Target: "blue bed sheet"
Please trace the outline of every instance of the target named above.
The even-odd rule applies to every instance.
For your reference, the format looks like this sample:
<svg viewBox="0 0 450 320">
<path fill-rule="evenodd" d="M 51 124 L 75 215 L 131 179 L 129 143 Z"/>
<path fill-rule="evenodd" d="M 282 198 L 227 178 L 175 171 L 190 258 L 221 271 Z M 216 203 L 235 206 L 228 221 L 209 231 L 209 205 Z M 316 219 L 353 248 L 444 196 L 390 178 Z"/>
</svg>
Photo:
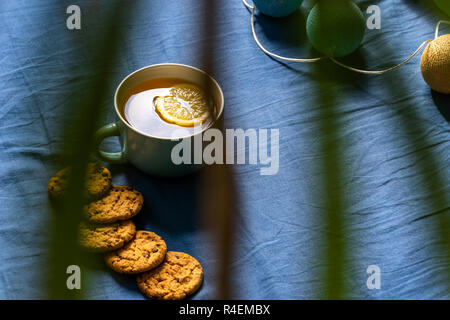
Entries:
<svg viewBox="0 0 450 320">
<path fill-rule="evenodd" d="M 202 34 L 201 20 L 205 9 L 198 0 L 150 1 L 124 1 L 124 10 L 132 10 L 130 21 L 116 23 L 127 29 L 115 68 L 107 75 L 111 77 L 110 96 L 101 104 L 107 114 L 102 123 L 114 121 L 112 105 L 114 88 L 124 76 L 139 68 L 156 63 L 170 62 L 201 66 L 200 45 L 212 41 L 216 42 L 214 76 L 222 86 L 226 102 L 224 118 L 226 128 L 275 128 L 280 130 L 280 165 L 278 175 L 260 176 L 260 165 L 235 165 L 235 181 L 239 200 L 234 254 L 230 268 L 234 298 L 255 299 L 317 299 L 324 285 L 321 279 L 328 264 L 322 254 L 327 244 L 324 240 L 330 231 L 321 218 L 325 216 L 323 182 L 326 178 L 327 144 L 337 146 L 340 166 L 338 189 L 345 201 L 345 229 L 341 230 L 350 251 L 344 272 L 350 299 L 450 299 L 450 289 L 445 275 L 450 265 L 440 226 L 449 219 L 450 191 L 450 129 L 448 121 L 449 98 L 431 91 L 420 75 L 419 56 L 396 72 L 382 76 L 365 76 L 352 73 L 326 61 L 315 64 L 282 63 L 270 58 L 258 49 L 251 36 L 249 12 L 239 0 L 218 1 L 217 28 L 215 34 Z M 46 256 L 47 228 L 50 217 L 46 186 L 49 178 L 54 174 L 60 140 L 61 114 L 71 97 L 64 93 L 83 89 L 83 79 L 95 77 L 95 71 L 80 68 L 90 57 L 90 48 L 77 41 L 88 35 L 90 16 L 101 26 L 109 1 L 72 1 L 82 9 L 82 30 L 67 31 L 65 9 L 71 2 L 15 0 L 0 4 L 0 181 L 0 299 L 34 299 L 43 297 L 43 262 Z M 198 258 L 205 270 L 205 283 L 193 299 L 215 298 L 217 259 L 212 239 L 198 220 L 192 188 L 199 185 L 199 176 L 195 175 L 173 181 L 146 176 L 131 166 L 113 166 L 113 183 L 131 185 L 144 193 L 145 209 L 135 220 L 138 227 L 154 231 L 164 237 L 170 249 L 188 252 Z M 381 68 L 399 62 L 410 54 L 425 40 L 433 37 L 435 24 L 444 14 L 420 1 L 376 1 L 382 11 L 382 29 L 368 30 L 362 48 L 344 61 L 360 67 Z M 305 1 L 302 9 L 285 19 L 271 19 L 257 14 L 257 32 L 266 46 L 280 54 L 305 57 L 317 55 L 307 42 L 304 25 L 312 1 Z M 94 299 L 143 299 L 132 277 L 114 274 L 105 266 L 91 271 L 93 288 L 88 297 Z M 368 265 L 379 265 L 382 274 L 380 290 L 369 290 L 366 285 Z M 333 122 L 333 133 L 323 129 L 324 120 Z M 364 11 L 373 1 L 356 1 Z M 118 141 L 110 141 L 108 147 L 118 148 Z M 100 35 L 90 34 L 97 41 L 105 41 Z M 429 182 L 435 176 L 440 183 Z"/>
</svg>

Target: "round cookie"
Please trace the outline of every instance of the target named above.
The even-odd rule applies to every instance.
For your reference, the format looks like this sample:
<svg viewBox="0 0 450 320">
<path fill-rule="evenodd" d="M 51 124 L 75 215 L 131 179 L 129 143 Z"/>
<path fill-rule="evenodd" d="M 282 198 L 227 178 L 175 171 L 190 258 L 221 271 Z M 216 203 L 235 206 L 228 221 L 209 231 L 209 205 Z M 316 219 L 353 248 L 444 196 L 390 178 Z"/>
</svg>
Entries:
<svg viewBox="0 0 450 320">
<path fill-rule="evenodd" d="M 166 300 L 175 300 L 182 299 L 196 291 L 201 285 L 203 278 L 203 269 L 199 262 L 194 258 L 186 253 L 169 251 L 167 252 L 165 261 L 157 268 L 148 272 L 137 275 L 137 283 L 141 292 L 150 298 Z"/>
<path fill-rule="evenodd" d="M 95 163 L 88 163 L 87 174 L 85 184 L 84 197 L 89 200 L 97 199 L 109 191 L 111 184 L 111 174 L 108 169 Z M 51 197 L 55 199 L 61 199 L 64 195 L 68 186 L 68 181 L 70 177 L 71 170 L 69 167 L 59 171 L 49 180 L 48 187 L 48 191 Z"/>
<path fill-rule="evenodd" d="M 144 272 L 153 269 L 163 262 L 166 254 L 167 248 L 166 244 L 162 238 L 153 232 L 145 231 L 137 231 L 134 239 L 122 248 L 116 251 L 105 254 L 105 260 L 108 266 L 118 273 L 134 274 Z"/>
<path fill-rule="evenodd" d="M 133 217 L 141 210 L 143 203 L 143 197 L 141 193 L 128 186 L 119 186 L 113 185 L 108 194 L 102 198 L 85 206 L 84 210 L 86 218 L 89 222 L 98 223 L 109 223 L 121 220 L 127 220 Z"/>
<path fill-rule="evenodd" d="M 130 221 L 122 221 L 117 223 L 105 224 L 95 224 L 83 222 L 80 223 L 79 232 L 79 242 L 81 246 L 91 251 L 100 252 L 112 251 L 122 247 L 134 237 L 136 231 L 134 223 Z"/>
</svg>

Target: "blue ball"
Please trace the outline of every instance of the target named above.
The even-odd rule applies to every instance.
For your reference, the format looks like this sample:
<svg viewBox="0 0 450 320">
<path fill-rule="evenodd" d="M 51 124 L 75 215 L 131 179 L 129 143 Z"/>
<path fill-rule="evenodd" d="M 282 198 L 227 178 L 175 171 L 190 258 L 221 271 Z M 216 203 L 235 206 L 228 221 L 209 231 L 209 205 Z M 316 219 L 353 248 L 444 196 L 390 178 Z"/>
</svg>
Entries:
<svg viewBox="0 0 450 320">
<path fill-rule="evenodd" d="M 303 0 L 253 0 L 256 7 L 259 11 L 266 15 L 274 17 L 283 17 L 288 15 L 292 13 L 299 8 Z"/>
</svg>

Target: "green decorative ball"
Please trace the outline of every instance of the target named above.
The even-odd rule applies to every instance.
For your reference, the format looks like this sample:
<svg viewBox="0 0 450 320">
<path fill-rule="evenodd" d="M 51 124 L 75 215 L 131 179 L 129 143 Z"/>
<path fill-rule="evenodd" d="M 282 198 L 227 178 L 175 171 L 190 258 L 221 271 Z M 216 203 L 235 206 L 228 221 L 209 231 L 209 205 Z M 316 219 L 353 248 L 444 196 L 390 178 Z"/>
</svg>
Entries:
<svg viewBox="0 0 450 320">
<path fill-rule="evenodd" d="M 352 1 L 348 0 L 319 0 L 309 14 L 307 21 L 307 27 L 306 29 L 309 40 L 315 49 L 328 56 L 337 57 L 348 55 L 357 49 L 360 45 L 363 39 L 365 32 L 365 19 L 363 14 L 356 4 Z"/>
</svg>

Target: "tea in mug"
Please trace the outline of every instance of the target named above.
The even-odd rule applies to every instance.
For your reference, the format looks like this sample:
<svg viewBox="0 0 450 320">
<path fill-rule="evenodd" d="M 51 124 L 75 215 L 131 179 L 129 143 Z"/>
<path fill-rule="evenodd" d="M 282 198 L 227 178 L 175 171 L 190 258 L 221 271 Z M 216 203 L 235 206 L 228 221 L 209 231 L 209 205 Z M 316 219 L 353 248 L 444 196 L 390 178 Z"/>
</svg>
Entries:
<svg viewBox="0 0 450 320">
<path fill-rule="evenodd" d="M 139 131 L 152 136 L 163 138 L 174 138 L 191 135 L 204 129 L 211 125 L 215 110 L 212 100 L 203 89 L 196 85 L 180 79 L 172 78 L 159 78 L 146 81 L 131 89 L 127 95 L 123 104 L 121 112 L 125 120 L 133 127 Z M 182 132 L 178 129 L 184 129 Z"/>
</svg>

